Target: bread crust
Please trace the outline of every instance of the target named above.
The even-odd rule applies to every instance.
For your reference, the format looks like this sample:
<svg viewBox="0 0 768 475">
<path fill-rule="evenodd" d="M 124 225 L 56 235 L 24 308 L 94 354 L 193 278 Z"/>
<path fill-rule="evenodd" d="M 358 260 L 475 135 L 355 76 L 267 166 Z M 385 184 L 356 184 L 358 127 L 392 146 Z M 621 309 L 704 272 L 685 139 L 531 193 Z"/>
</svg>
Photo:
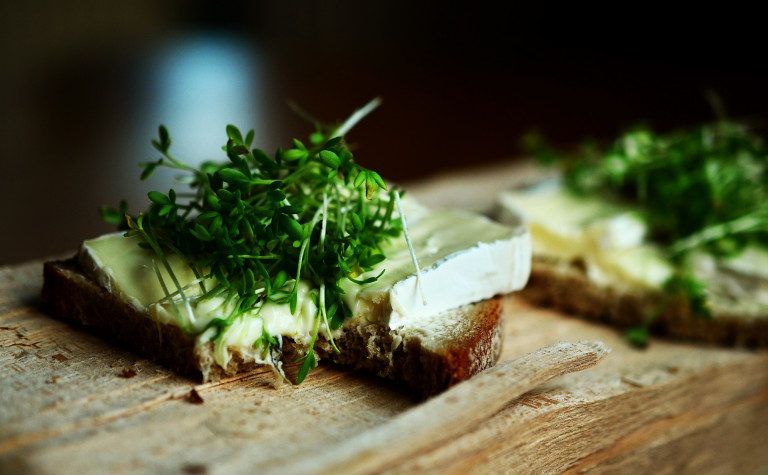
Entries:
<svg viewBox="0 0 768 475">
<path fill-rule="evenodd" d="M 424 397 L 431 396 L 465 380 L 496 363 L 501 353 L 503 333 L 503 321 L 502 316 L 503 298 L 499 296 L 487 300 L 441 313 L 430 318 L 430 324 L 441 327 L 438 334 L 421 327 L 407 327 L 392 331 L 385 330 L 376 325 L 365 325 L 349 329 L 335 339 L 341 353 L 335 353 L 329 342 L 324 341 L 317 345 L 317 350 L 320 355 L 339 363 L 375 372 L 380 376 L 403 381 L 418 389 Z"/>
<path fill-rule="evenodd" d="M 534 256 L 530 278 L 527 287 L 520 292 L 521 296 L 537 304 L 552 306 L 571 315 L 607 323 L 624 329 L 642 324 L 652 318 L 654 322 L 650 328 L 653 333 L 683 340 L 742 347 L 768 347 L 768 318 L 749 318 L 729 312 L 729 308 L 718 305 L 713 310 L 713 319 L 694 318 L 686 301 L 665 299 L 661 291 L 626 289 L 598 285 L 589 279 L 583 267 L 573 262 Z"/>
<path fill-rule="evenodd" d="M 335 341 L 342 353 L 337 354 L 326 340 L 318 341 L 315 346 L 318 356 L 343 364 L 373 371 L 382 376 L 407 382 L 424 396 L 435 394 L 495 364 L 501 352 L 502 326 L 502 298 L 497 297 L 432 317 L 437 320 L 445 318 L 442 341 L 431 341 L 417 329 L 388 330 L 375 325 L 364 325 L 349 329 L 338 336 Z M 56 317 L 94 330 L 108 339 L 183 374 L 208 382 L 263 366 L 235 352 L 226 369 L 220 367 L 213 361 L 213 344 L 187 336 L 179 327 L 155 321 L 121 300 L 82 272 L 75 259 L 45 263 L 42 296 L 51 306 Z M 286 341 L 283 347 L 286 361 L 292 361 L 298 352 L 291 341 Z"/>
</svg>

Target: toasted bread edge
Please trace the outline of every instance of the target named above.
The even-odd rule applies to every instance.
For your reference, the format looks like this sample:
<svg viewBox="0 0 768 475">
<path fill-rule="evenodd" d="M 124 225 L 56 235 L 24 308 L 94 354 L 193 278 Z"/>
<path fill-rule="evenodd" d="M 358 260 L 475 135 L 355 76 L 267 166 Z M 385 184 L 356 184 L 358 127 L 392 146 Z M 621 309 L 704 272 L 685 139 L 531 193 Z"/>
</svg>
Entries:
<svg viewBox="0 0 768 475">
<path fill-rule="evenodd" d="M 375 325 L 368 325 L 344 332 L 336 341 L 341 352 L 337 354 L 326 340 L 318 341 L 316 348 L 318 356 L 338 363 L 372 371 L 387 378 L 404 381 L 425 396 L 433 395 L 495 364 L 501 352 L 502 328 L 502 297 L 496 297 L 450 312 L 461 312 L 460 318 L 447 319 L 449 338 L 437 345 L 424 343 L 418 331 L 393 332 Z M 109 340 L 182 374 L 205 381 L 211 381 L 264 366 L 244 359 L 236 353 L 225 369 L 214 363 L 212 342 L 200 343 L 189 337 L 177 326 L 156 322 L 121 300 L 84 274 L 79 268 L 75 259 L 64 261 L 51 261 L 44 264 L 44 282 L 42 294 L 57 318 L 92 329 Z M 282 349 L 289 355 L 298 354 L 289 340 Z"/>
<path fill-rule="evenodd" d="M 570 315 L 598 321 L 624 329 L 640 325 L 652 318 L 651 332 L 679 340 L 740 347 L 768 347 L 768 318 L 750 319 L 721 310 L 716 312 L 711 319 L 694 317 L 685 300 L 664 301 L 661 291 L 626 290 L 595 284 L 578 265 L 554 259 L 544 259 L 534 257 L 531 274 L 527 287 L 519 293 L 522 297 L 538 305 L 550 306 L 563 311 Z"/>
</svg>

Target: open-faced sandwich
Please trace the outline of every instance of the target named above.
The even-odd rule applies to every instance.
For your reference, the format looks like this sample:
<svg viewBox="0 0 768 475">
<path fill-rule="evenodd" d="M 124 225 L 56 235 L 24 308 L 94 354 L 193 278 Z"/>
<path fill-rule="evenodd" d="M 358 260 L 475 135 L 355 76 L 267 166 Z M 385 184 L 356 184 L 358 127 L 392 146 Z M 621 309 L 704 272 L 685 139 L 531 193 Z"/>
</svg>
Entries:
<svg viewBox="0 0 768 475">
<path fill-rule="evenodd" d="M 171 155 L 168 131 L 162 127 L 153 145 L 163 156 L 157 161 L 143 164 L 145 178 L 159 165 L 183 172 L 191 192 L 149 192 L 151 204 L 146 213 L 128 215 L 125 207 L 104 210 L 104 216 L 124 231 L 85 241 L 74 258 L 45 265 L 43 294 L 58 317 L 89 326 L 178 371 L 212 380 L 265 365 L 284 379 L 283 363 L 302 362 L 294 381 L 301 382 L 321 358 L 374 371 L 383 376 L 403 380 L 427 395 L 436 393 L 496 363 L 501 347 L 501 297 L 524 286 L 530 271 L 530 238 L 523 228 L 500 225 L 481 216 L 461 211 L 432 212 L 401 196 L 397 187 L 388 187 L 378 174 L 357 164 L 342 138 L 349 128 L 376 105 L 374 101 L 337 128 L 318 127 L 307 146 L 299 141 L 272 156 L 252 146 L 253 130 L 244 136 L 235 127 L 227 126 L 226 163 L 206 163 L 195 169 Z"/>
<path fill-rule="evenodd" d="M 501 222 L 527 225 L 532 235 L 534 255 L 530 283 L 522 294 L 537 303 L 550 304 L 576 315 L 608 322 L 627 329 L 627 335 L 635 344 L 645 345 L 649 330 L 679 338 L 744 346 L 768 346 L 768 147 L 746 127 L 726 120 L 690 131 L 659 135 L 642 128 L 622 136 L 604 151 L 591 147 L 576 155 L 554 155 L 562 173 L 560 179 L 546 181 L 527 188 L 504 192 L 499 198 Z"/>
</svg>

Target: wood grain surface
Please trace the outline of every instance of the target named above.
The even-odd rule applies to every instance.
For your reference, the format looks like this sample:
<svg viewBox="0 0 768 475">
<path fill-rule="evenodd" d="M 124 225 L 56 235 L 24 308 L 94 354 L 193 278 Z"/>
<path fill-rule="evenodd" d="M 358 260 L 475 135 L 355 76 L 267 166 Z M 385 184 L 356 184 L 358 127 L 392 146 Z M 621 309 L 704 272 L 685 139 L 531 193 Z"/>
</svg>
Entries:
<svg viewBox="0 0 768 475">
<path fill-rule="evenodd" d="M 647 350 L 632 349 L 614 329 L 531 306 L 513 295 L 504 301 L 505 341 L 500 365 L 425 403 L 405 386 L 322 362 L 300 387 L 274 383 L 271 371 L 257 371 L 207 385 L 184 378 L 82 330 L 53 319 L 39 298 L 42 281 L 42 260 L 0 269 L 0 473 L 294 473 L 298 472 L 461 473 L 768 473 L 768 352 L 698 346 L 654 339 Z M 416 197 L 433 206 L 488 210 L 499 190 L 531 179 L 530 169 L 490 168 L 436 177 L 408 188 Z M 586 370 L 604 355 L 604 346 L 612 350 L 599 364 Z M 559 342 L 600 341 L 594 346 Z"/>
<path fill-rule="evenodd" d="M 501 472 L 538 473 L 624 471 L 643 473 L 713 472 L 765 473 L 768 462 L 768 353 L 702 347 L 655 340 L 647 351 L 632 350 L 614 330 L 530 306 L 514 297 L 506 299 L 504 363 L 563 341 L 600 340 L 613 350 L 599 366 L 554 378 L 540 386 L 536 380 L 525 394 L 504 394 L 490 410 L 478 377 L 433 400 L 421 402 L 404 386 L 324 363 L 301 386 L 275 385 L 270 371 L 248 373 L 218 383 L 198 384 L 48 316 L 38 297 L 41 284 L 41 262 L 32 263 L 0 269 L 0 472 L 7 473 L 216 473 L 285 471 L 291 468 L 332 472 L 334 467 L 375 472 Z M 385 445 L 371 464 L 354 449 L 378 440 Z M 440 414 L 463 421 L 460 429 L 434 433 Z M 376 434 L 399 427 L 401 448 L 387 452 L 391 441 Z M 435 425 L 425 434 L 416 430 L 429 423 L 411 425 L 421 417 Z M 459 404 L 459 413 L 451 413 L 451 404 Z"/>
</svg>

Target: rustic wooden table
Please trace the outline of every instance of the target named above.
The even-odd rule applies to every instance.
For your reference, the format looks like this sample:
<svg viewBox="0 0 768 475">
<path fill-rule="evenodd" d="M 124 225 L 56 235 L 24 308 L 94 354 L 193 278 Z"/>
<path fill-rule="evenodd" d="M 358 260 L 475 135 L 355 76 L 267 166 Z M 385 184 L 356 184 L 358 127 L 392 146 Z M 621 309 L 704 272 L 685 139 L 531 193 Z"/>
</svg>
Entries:
<svg viewBox="0 0 768 475">
<path fill-rule="evenodd" d="M 725 473 L 768 473 L 768 352 L 705 347 L 655 340 L 646 351 L 633 349 L 612 329 L 530 306 L 514 296 L 506 298 L 503 362 L 510 362 L 491 375 L 503 382 L 495 385 L 476 378 L 433 400 L 421 402 L 405 387 L 361 373 L 322 363 L 300 387 L 274 386 L 270 371 L 253 372 L 215 383 L 197 384 L 86 332 L 51 318 L 40 300 L 42 263 L 37 261 L 0 269 L 0 473 L 202 473 L 326 471 L 425 472 L 548 472 Z M 574 342 L 582 340 L 600 341 L 613 350 L 596 367 L 543 380 L 561 373 L 551 371 L 546 377 L 530 378 L 531 361 L 543 362 L 538 374 L 554 363 L 545 351 L 532 358 L 524 355 L 562 341 Z M 431 185 L 414 188 L 414 194 L 435 193 Z"/>
</svg>

